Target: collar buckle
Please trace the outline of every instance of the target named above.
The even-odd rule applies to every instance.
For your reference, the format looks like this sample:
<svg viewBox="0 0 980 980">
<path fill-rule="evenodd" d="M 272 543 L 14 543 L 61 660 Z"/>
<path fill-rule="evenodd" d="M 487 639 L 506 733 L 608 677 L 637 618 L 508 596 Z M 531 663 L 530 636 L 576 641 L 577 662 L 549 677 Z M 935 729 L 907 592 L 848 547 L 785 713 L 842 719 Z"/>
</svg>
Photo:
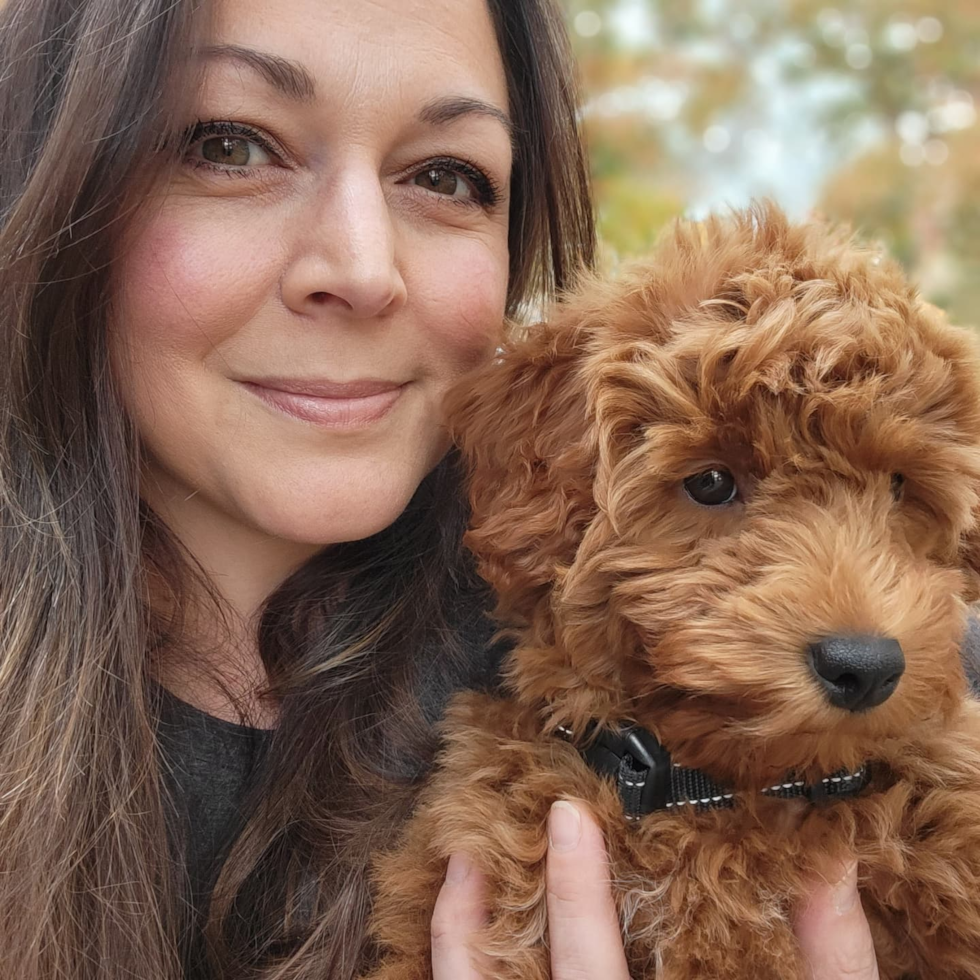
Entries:
<svg viewBox="0 0 980 980">
<path fill-rule="evenodd" d="M 593 722 L 585 729 L 587 744 L 579 750 L 585 760 L 598 774 L 615 778 L 627 820 L 635 821 L 644 815 L 670 807 L 671 776 L 672 764 L 669 754 L 652 733 L 638 726 L 630 726 L 619 729 L 601 728 L 596 731 L 597 725 Z M 574 736 L 570 729 L 558 728 L 559 734 L 570 742 Z"/>
</svg>

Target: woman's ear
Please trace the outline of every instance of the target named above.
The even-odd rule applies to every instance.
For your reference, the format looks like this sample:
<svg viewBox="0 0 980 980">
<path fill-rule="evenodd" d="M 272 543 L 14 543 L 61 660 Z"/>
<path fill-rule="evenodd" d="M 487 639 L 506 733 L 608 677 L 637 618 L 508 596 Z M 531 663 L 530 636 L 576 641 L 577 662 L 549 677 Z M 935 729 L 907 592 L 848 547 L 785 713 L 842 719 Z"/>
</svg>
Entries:
<svg viewBox="0 0 980 980">
<path fill-rule="evenodd" d="M 467 466 L 472 516 L 466 543 L 478 559 L 480 572 L 498 594 L 498 615 L 505 621 L 529 621 L 540 603 L 546 602 L 560 568 L 570 565 L 584 530 L 596 512 L 591 488 L 596 454 L 595 427 L 590 422 L 583 369 L 586 358 L 584 330 L 560 323 L 533 327 L 524 338 L 505 344 L 494 361 L 464 379 L 451 393 L 448 403 L 449 426 Z"/>
</svg>

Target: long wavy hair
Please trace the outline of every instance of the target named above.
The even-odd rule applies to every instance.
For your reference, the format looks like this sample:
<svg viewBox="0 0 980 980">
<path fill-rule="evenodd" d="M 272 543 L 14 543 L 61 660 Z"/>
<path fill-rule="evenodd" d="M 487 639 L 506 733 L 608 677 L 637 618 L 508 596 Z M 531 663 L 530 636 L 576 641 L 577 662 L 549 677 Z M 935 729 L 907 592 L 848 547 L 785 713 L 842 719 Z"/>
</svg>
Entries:
<svg viewBox="0 0 980 980">
<path fill-rule="evenodd" d="M 190 56 L 211 12 L 198 0 L 6 0 L 0 9 L 0 955 L 3 975 L 23 980 L 173 980 L 182 975 L 182 891 L 159 752 L 153 653 L 161 628 L 151 611 L 149 582 L 180 598 L 195 574 L 162 524 L 139 500 L 139 438 L 123 411 L 109 368 L 106 335 L 112 299 L 112 256 L 140 201 L 173 159 L 164 152 L 184 113 L 183 96 L 198 83 Z M 421 665 L 435 663 L 444 689 L 467 682 L 475 652 L 463 650 L 465 596 L 478 593 L 459 544 L 465 516 L 452 459 L 448 457 L 426 480 L 395 526 L 366 541 L 332 547 L 299 571 L 269 599 L 260 624 L 260 648 L 282 711 L 240 838 L 225 861 L 208 925 L 215 976 L 347 980 L 369 959 L 367 856 L 397 833 L 432 754 L 432 736 L 418 698 Z M 594 232 L 585 159 L 576 123 L 575 86 L 560 13 L 555 0 L 488 0 L 508 77 L 517 141 L 510 237 L 510 312 L 563 288 L 594 256 Z"/>
</svg>

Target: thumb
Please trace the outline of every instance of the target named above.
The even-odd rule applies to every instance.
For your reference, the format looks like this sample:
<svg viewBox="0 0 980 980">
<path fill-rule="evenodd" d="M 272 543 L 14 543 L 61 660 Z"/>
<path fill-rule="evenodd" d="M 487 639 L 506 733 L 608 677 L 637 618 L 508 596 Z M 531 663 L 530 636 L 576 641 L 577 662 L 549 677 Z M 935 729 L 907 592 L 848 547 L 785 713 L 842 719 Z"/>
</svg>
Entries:
<svg viewBox="0 0 980 980">
<path fill-rule="evenodd" d="M 833 875 L 830 882 L 820 881 L 813 890 L 808 905 L 796 916 L 795 932 L 805 959 L 809 963 L 813 980 L 877 980 L 879 976 L 870 929 L 858 895 L 856 862 L 850 861 Z"/>
</svg>

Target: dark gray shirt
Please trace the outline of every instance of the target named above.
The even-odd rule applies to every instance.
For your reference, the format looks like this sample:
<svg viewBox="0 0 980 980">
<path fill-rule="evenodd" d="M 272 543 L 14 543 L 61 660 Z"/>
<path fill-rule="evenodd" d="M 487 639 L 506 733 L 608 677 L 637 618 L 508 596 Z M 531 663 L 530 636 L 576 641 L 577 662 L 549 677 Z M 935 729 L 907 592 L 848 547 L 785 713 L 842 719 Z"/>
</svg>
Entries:
<svg viewBox="0 0 980 980">
<path fill-rule="evenodd" d="M 208 975 L 203 966 L 202 929 L 211 893 L 226 854 L 244 824 L 241 806 L 253 775 L 273 732 L 243 726 L 214 717 L 188 704 L 162 688 L 159 735 L 165 782 L 174 811 L 175 820 L 173 845 L 186 876 L 185 895 L 191 907 L 187 921 L 191 931 L 187 939 L 186 967 L 188 980 L 206 980 Z"/>
</svg>

